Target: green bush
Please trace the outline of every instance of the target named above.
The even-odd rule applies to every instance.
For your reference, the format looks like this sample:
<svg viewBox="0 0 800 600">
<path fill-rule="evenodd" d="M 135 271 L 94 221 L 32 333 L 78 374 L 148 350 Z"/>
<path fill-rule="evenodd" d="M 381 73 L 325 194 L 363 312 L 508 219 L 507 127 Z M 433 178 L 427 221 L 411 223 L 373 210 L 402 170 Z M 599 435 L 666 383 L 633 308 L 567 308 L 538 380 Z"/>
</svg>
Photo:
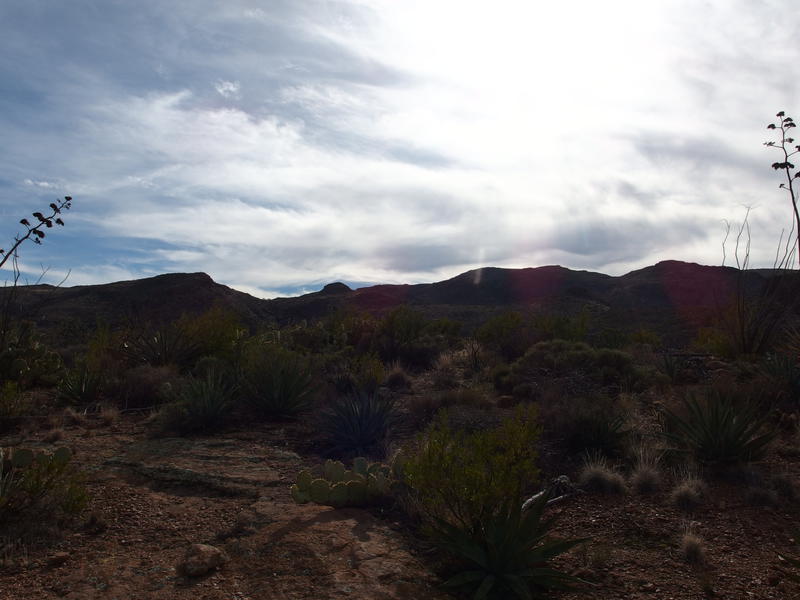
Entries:
<svg viewBox="0 0 800 600">
<path fill-rule="evenodd" d="M 53 454 L 35 453 L 26 449 L 18 449 L 14 451 L 0 449 L 0 523 L 18 523 L 24 520 L 37 520 L 57 518 L 79 512 L 85 505 L 88 499 L 82 475 L 70 465 L 71 454 L 67 448 L 59 448 Z"/>
<path fill-rule="evenodd" d="M 237 390 L 222 374 L 209 370 L 202 378 L 190 378 L 173 393 L 172 403 L 164 407 L 157 420 L 157 424 L 163 431 L 172 431 L 183 434 L 208 432 L 221 429 L 226 423 L 232 411 Z"/>
<path fill-rule="evenodd" d="M 585 343 L 560 340 L 553 340 L 537 343 L 513 364 L 505 385 L 512 388 L 522 383 L 534 382 L 544 379 L 565 379 L 569 386 L 577 389 L 568 392 L 587 392 L 601 388 L 611 392 L 618 392 L 624 389 L 639 391 L 648 387 L 655 382 L 653 373 L 635 365 L 631 355 L 618 350 L 606 349 L 595 349 Z"/>
<path fill-rule="evenodd" d="M 6 331 L 6 347 L 0 349 L 0 381 L 17 381 L 22 389 L 29 389 L 33 387 L 51 387 L 57 384 L 61 376 L 63 365 L 59 355 L 51 351 L 39 340 L 33 324 L 24 321 Z"/>
<path fill-rule="evenodd" d="M 461 562 L 466 569 L 447 581 L 444 586 L 455 588 L 471 587 L 474 592 L 473 599 L 507 599 L 512 597 L 528 600 L 538 596 L 544 590 L 564 589 L 582 581 L 548 565 L 550 560 L 585 541 L 581 539 L 567 540 L 550 540 L 547 536 L 553 525 L 553 519 L 544 519 L 543 514 L 548 498 L 545 494 L 523 512 L 519 502 L 510 501 L 488 516 L 477 531 L 439 519 L 433 529 L 433 539 L 438 546 Z"/>
<path fill-rule="evenodd" d="M 770 423 L 768 416 L 756 403 L 723 395 L 716 391 L 712 391 L 700 398 L 691 396 L 684 398 L 682 415 L 664 408 L 664 428 L 662 435 L 674 445 L 673 451 L 691 455 L 701 463 L 712 466 L 724 466 L 750 462 L 761 459 L 776 436 L 776 430 Z"/>
<path fill-rule="evenodd" d="M 341 361 L 334 366 L 331 378 L 336 392 L 341 395 L 351 394 L 359 391 L 369 394 L 375 394 L 385 378 L 385 370 L 382 362 L 375 355 L 357 355 Z"/>
<path fill-rule="evenodd" d="M 295 352 L 281 348 L 274 344 L 267 344 L 255 339 L 245 350 L 242 367 L 242 388 L 244 400 L 257 418 L 291 417 L 309 408 L 313 403 L 315 396 L 313 367 L 310 360 Z"/>
<path fill-rule="evenodd" d="M 530 323 L 529 324 L 520 312 L 510 311 L 492 318 L 477 329 L 476 337 L 482 346 L 496 353 L 506 361 L 511 362 L 522 356 L 535 340 L 533 329 Z"/>
<path fill-rule="evenodd" d="M 190 360 L 199 356 L 212 356 L 231 361 L 234 354 L 237 341 L 246 335 L 246 330 L 243 326 L 238 315 L 230 310 L 220 306 L 215 306 L 201 314 L 193 316 L 183 316 L 176 324 L 176 328 L 184 334 L 186 338 L 197 351 L 186 357 Z"/>
<path fill-rule="evenodd" d="M 412 368 L 425 369 L 430 367 L 442 351 L 452 344 L 460 325 L 446 319 L 428 320 L 421 313 L 406 306 L 400 306 L 390 312 L 381 320 L 375 333 L 374 348 L 385 363 L 399 361 Z"/>
<path fill-rule="evenodd" d="M 424 516 L 430 520 L 443 520 L 459 527 L 472 534 L 478 533 L 499 508 L 508 501 L 519 502 L 525 489 L 537 481 L 539 473 L 535 463 L 537 456 L 536 444 L 540 435 L 535 406 L 518 407 L 515 416 L 504 420 L 497 428 L 471 433 L 451 429 L 446 412 L 441 412 L 419 441 L 419 448 L 404 464 L 404 479 Z"/>
<path fill-rule="evenodd" d="M 0 432 L 13 428 L 17 423 L 17 418 L 24 415 L 27 411 L 28 405 L 17 381 L 5 381 L 0 387 Z"/>
<path fill-rule="evenodd" d="M 390 398 L 358 391 L 352 394 L 339 397 L 331 401 L 321 418 L 319 427 L 329 451 L 336 455 L 378 455 L 383 453 L 383 445 L 397 419 L 394 401 Z"/>
</svg>

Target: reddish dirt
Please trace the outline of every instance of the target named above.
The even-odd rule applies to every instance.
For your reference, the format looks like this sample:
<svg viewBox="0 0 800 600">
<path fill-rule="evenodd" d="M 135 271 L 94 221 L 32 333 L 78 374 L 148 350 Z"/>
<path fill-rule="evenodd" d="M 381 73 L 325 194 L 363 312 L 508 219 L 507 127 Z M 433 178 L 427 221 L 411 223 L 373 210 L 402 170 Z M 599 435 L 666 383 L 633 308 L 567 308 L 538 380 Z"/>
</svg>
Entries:
<svg viewBox="0 0 800 600">
<path fill-rule="evenodd" d="M 91 499 L 87 513 L 48 542 L 0 550 L 0 600 L 67 598 L 119 600 L 148 599 L 207 600 L 442 599 L 451 598 L 437 587 L 441 580 L 431 569 L 431 557 L 395 512 L 295 505 L 287 490 L 299 470 L 318 461 L 296 455 L 288 447 L 303 447 L 300 430 L 275 426 L 247 432 L 231 432 L 208 438 L 148 439 L 141 417 L 125 416 L 111 426 L 69 426 L 57 444 L 72 447 L 77 464 L 87 472 Z M 683 513 L 671 504 L 666 490 L 649 497 L 628 494 L 623 496 L 577 495 L 549 509 L 560 517 L 553 533 L 560 537 L 590 537 L 590 543 L 558 559 L 558 565 L 595 583 L 554 597 L 564 600 L 660 599 L 683 600 L 715 597 L 733 600 L 800 598 L 800 587 L 781 574 L 779 554 L 800 555 L 799 523 L 796 503 L 783 503 L 771 508 L 747 503 L 743 484 L 711 481 L 708 499 L 692 513 Z M 188 547 L 197 542 L 222 548 L 231 558 L 219 571 L 193 580 L 178 574 L 175 568 Z M 687 527 L 704 540 L 707 564 L 693 567 L 684 560 L 679 549 L 681 535 Z M 798 480 L 800 458 L 791 453 L 771 457 L 771 468 Z M 0 445 L 23 441 L 27 447 L 53 447 L 42 441 L 47 431 L 1 438 Z M 82 526 L 89 514 L 95 516 L 92 527 Z"/>
</svg>

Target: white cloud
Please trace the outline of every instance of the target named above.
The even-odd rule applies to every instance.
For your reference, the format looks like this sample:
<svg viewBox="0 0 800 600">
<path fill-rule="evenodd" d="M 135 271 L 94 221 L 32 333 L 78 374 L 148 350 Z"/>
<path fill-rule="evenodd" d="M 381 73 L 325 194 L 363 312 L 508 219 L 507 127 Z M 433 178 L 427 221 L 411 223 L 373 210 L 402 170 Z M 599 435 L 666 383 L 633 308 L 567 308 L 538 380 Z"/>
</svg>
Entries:
<svg viewBox="0 0 800 600">
<path fill-rule="evenodd" d="M 736 218 L 742 205 L 759 204 L 752 214 L 754 262 L 771 264 L 778 233 L 789 221 L 789 206 L 768 166 L 774 158 L 761 145 L 770 115 L 797 102 L 796 86 L 786 76 L 800 56 L 792 37 L 799 22 L 787 3 L 660 2 L 484 3 L 367 0 L 330 3 L 271 3 L 252 10 L 246 3 L 182 5 L 166 16 L 149 3 L 140 10 L 165 29 L 149 31 L 155 41 L 153 56 L 113 63 L 128 70 L 110 85 L 106 65 L 90 54 L 71 57 L 78 68 L 64 117 L 31 134 L 9 117 L 0 117 L 0 133 L 11 131 L 19 149 L 0 170 L 0 176 L 46 192 L 52 184 L 76 196 L 75 224 L 118 241 L 150 243 L 153 269 L 207 271 L 219 281 L 265 293 L 338 279 L 365 281 L 430 281 L 481 265 L 522 266 L 558 263 L 619 273 L 667 258 L 721 262 L 722 218 Z M 142 274 L 141 256 L 132 259 L 120 251 L 118 268 Z M 115 274 L 100 258 L 98 273 Z"/>
<path fill-rule="evenodd" d="M 226 98 L 239 98 L 241 85 L 238 81 L 218 80 L 214 86 L 216 91 L 222 96 Z"/>
</svg>

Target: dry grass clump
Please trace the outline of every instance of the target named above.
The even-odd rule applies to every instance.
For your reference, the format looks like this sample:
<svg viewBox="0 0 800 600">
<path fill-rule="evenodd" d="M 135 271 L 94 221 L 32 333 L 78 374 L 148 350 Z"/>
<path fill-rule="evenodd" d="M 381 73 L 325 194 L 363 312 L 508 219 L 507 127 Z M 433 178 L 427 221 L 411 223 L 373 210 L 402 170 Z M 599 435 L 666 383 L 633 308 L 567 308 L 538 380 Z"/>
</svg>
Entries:
<svg viewBox="0 0 800 600">
<path fill-rule="evenodd" d="M 688 564 L 696 566 L 702 565 L 707 562 L 704 540 L 689 529 L 687 529 L 682 536 L 680 546 L 681 554 L 683 558 Z"/>
<path fill-rule="evenodd" d="M 578 480 L 580 485 L 589 491 L 606 494 L 624 494 L 626 491 L 626 484 L 623 476 L 612 468 L 604 457 L 600 455 L 596 455 L 586 459 Z"/>
<path fill-rule="evenodd" d="M 640 446 L 636 452 L 636 463 L 630 479 L 631 486 L 638 494 L 645 495 L 651 494 L 657 491 L 660 487 L 662 483 L 662 477 L 660 469 L 660 464 L 661 456 L 645 446 Z"/>
<path fill-rule="evenodd" d="M 458 385 L 458 372 L 456 366 L 457 358 L 456 353 L 448 352 L 440 355 L 435 362 L 431 375 L 433 384 L 436 389 L 448 389 Z"/>
<path fill-rule="evenodd" d="M 67 407 L 63 413 L 63 419 L 66 424 L 77 426 L 87 426 L 88 420 L 85 414 L 77 411 L 71 407 Z"/>
<path fill-rule="evenodd" d="M 391 367 L 385 381 L 386 386 L 395 391 L 404 390 L 410 390 L 411 386 L 411 381 L 405 371 L 400 365 L 399 363 L 394 363 Z"/>
<path fill-rule="evenodd" d="M 43 436 L 42 441 L 46 443 L 54 443 L 58 441 L 62 440 L 65 434 L 63 428 L 56 428 L 50 430 Z"/>
<path fill-rule="evenodd" d="M 670 501 L 678 508 L 685 511 L 689 511 L 693 510 L 702 504 L 707 492 L 705 483 L 693 476 L 687 475 L 674 487 L 670 494 Z"/>
<path fill-rule="evenodd" d="M 106 405 L 101 407 L 99 414 L 100 419 L 103 424 L 107 426 L 113 425 L 118 419 L 120 415 L 119 409 L 114 406 Z"/>
<path fill-rule="evenodd" d="M 464 406 L 487 409 L 492 405 L 489 400 L 481 391 L 471 388 L 449 390 L 436 395 L 428 395 L 413 399 L 409 407 L 412 414 L 420 421 L 430 421 L 441 409 L 459 406 Z"/>
</svg>

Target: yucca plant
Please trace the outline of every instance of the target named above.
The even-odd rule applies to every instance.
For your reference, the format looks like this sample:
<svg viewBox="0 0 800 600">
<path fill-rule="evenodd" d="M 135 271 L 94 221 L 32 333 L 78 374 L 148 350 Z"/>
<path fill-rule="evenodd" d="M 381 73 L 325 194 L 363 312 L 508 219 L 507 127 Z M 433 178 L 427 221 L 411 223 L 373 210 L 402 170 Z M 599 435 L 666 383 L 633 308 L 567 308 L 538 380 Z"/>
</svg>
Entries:
<svg viewBox="0 0 800 600">
<path fill-rule="evenodd" d="M 320 429 L 328 444 L 330 451 L 335 454 L 352 455 L 364 455 L 372 453 L 379 449 L 379 444 L 386 439 L 396 419 L 395 403 L 392 399 L 379 396 L 378 394 L 358 391 L 333 400 L 320 421 Z"/>
<path fill-rule="evenodd" d="M 665 426 L 662 435 L 675 445 L 672 450 L 693 455 L 701 463 L 712 466 L 723 466 L 756 461 L 763 457 L 776 434 L 775 428 L 770 425 L 767 415 L 755 403 L 722 396 L 717 391 L 702 399 L 695 397 L 686 397 L 683 401 L 685 416 L 664 408 Z"/>
<path fill-rule="evenodd" d="M 166 411 L 171 418 L 172 423 L 164 423 L 165 426 L 184 433 L 209 431 L 221 428 L 229 417 L 237 389 L 223 375 L 210 370 L 201 378 L 192 378 L 175 394 L 175 409 Z"/>
<path fill-rule="evenodd" d="M 124 340 L 121 350 L 132 364 L 149 364 L 154 367 L 169 365 L 188 366 L 197 358 L 201 351 L 199 344 L 181 327 L 177 325 L 172 325 L 150 333 L 142 333 L 138 335 L 133 335 Z"/>
<path fill-rule="evenodd" d="M 247 357 L 243 375 L 243 384 L 244 398 L 257 418 L 284 417 L 293 416 L 309 408 L 314 401 L 314 375 L 311 362 L 297 353 L 278 348 L 257 348 Z"/>
<path fill-rule="evenodd" d="M 435 544 L 468 567 L 444 583 L 445 587 L 455 588 L 472 587 L 472 600 L 515 598 L 529 600 L 541 597 L 545 590 L 564 589 L 583 581 L 549 565 L 551 559 L 586 541 L 582 539 L 554 540 L 547 537 L 553 525 L 554 518 L 543 519 L 543 513 L 549 498 L 545 493 L 523 512 L 519 502 L 511 502 L 490 516 L 477 532 L 472 533 L 466 528 L 438 519 L 432 529 L 432 534 Z"/>
<path fill-rule="evenodd" d="M 99 400 L 105 383 L 104 378 L 101 374 L 90 369 L 85 365 L 80 365 L 75 368 L 68 371 L 59 383 L 58 390 L 60 399 L 72 404 L 91 404 Z"/>
</svg>

